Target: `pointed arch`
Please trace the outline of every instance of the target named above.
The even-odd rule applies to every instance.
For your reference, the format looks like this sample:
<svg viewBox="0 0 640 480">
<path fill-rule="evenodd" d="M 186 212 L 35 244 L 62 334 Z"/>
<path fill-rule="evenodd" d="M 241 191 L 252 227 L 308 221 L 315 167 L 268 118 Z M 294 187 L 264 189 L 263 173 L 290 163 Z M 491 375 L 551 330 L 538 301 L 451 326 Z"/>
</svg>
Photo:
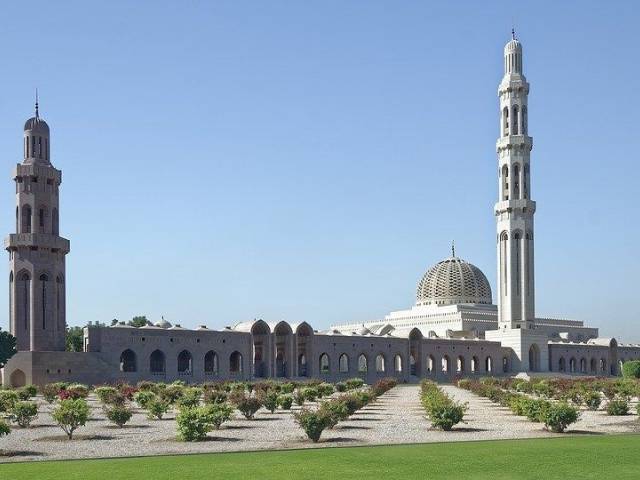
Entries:
<svg viewBox="0 0 640 480">
<path fill-rule="evenodd" d="M 319 367 L 320 373 L 326 375 L 330 373 L 330 362 L 329 357 L 327 353 L 322 353 L 319 358 Z"/>
<path fill-rule="evenodd" d="M 403 369 L 403 364 L 402 357 L 399 353 L 394 356 L 394 372 L 397 373 L 402 373 Z"/>
<path fill-rule="evenodd" d="M 361 374 L 366 374 L 368 370 L 368 360 L 365 354 L 363 353 L 359 355 L 358 360 L 358 372 Z"/>
<path fill-rule="evenodd" d="M 218 376 L 219 372 L 219 365 L 218 356 L 216 352 L 211 350 L 205 354 L 204 359 L 204 370 L 205 374 Z"/>
<path fill-rule="evenodd" d="M 349 358 L 347 354 L 346 353 L 342 353 L 339 358 L 339 372 L 342 373 L 348 373 L 349 371 Z"/>
<path fill-rule="evenodd" d="M 511 124 L 512 132 L 513 135 L 518 135 L 519 133 L 519 127 L 518 123 L 519 113 L 519 109 L 518 105 L 514 105 L 512 108 Z"/>
<path fill-rule="evenodd" d="M 21 220 L 22 228 L 22 233 L 32 233 L 32 209 L 30 205 L 26 204 L 22 206 L 21 213 L 22 222 Z"/>
<path fill-rule="evenodd" d="M 242 374 L 243 370 L 243 358 L 241 353 L 237 351 L 233 351 L 229 358 L 229 370 L 231 374 Z"/>
<path fill-rule="evenodd" d="M 187 350 L 183 350 L 178 354 L 177 363 L 177 369 L 178 373 L 187 375 L 191 375 L 193 373 L 193 369 L 192 360 L 193 360 L 191 352 Z"/>
<path fill-rule="evenodd" d="M 121 353 L 120 358 L 120 372 L 137 372 L 137 359 L 136 355 L 134 351 L 130 349 L 126 349 Z"/>
<path fill-rule="evenodd" d="M 380 353 L 376 356 L 375 361 L 375 365 L 377 374 L 378 373 L 384 373 L 386 370 L 386 360 L 384 354 Z"/>
<path fill-rule="evenodd" d="M 150 366 L 150 372 L 158 374 L 165 373 L 166 369 L 166 365 L 165 354 L 160 350 L 155 350 L 151 353 L 149 362 Z"/>
</svg>

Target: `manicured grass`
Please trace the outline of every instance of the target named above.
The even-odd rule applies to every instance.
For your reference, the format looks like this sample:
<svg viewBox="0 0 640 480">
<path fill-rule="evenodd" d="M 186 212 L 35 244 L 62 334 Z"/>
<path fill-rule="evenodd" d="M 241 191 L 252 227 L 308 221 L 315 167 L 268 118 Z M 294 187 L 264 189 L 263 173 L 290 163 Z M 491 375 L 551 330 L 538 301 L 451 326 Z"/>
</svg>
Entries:
<svg viewBox="0 0 640 480">
<path fill-rule="evenodd" d="M 617 435 L 613 436 L 565 436 L 557 438 L 408 445 L 298 450 L 113 459 L 23 463 L 0 465 L 0 478 L 15 480 L 31 479 L 46 480 L 136 480 L 151 479 L 155 480 L 254 479 L 373 479 L 482 479 L 583 479 L 638 479 L 640 475 L 640 435 Z"/>
</svg>

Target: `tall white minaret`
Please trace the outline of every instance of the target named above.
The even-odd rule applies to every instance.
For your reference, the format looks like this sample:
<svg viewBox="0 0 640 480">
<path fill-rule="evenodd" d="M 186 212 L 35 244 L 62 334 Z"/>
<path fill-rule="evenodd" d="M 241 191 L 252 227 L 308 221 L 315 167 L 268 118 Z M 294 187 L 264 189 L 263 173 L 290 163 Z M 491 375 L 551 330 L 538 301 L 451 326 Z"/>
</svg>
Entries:
<svg viewBox="0 0 640 480">
<path fill-rule="evenodd" d="M 523 74 L 523 61 L 522 46 L 512 30 L 512 38 L 504 47 L 504 76 L 498 88 L 500 107 L 500 136 L 496 145 L 499 167 L 499 199 L 494 208 L 497 223 L 498 293 L 498 320 L 500 329 L 534 329 L 535 314 L 534 251 L 534 216 L 536 205 L 531 199 L 530 168 L 530 153 L 532 149 L 532 139 L 528 134 L 528 103 L 529 84 Z"/>
</svg>

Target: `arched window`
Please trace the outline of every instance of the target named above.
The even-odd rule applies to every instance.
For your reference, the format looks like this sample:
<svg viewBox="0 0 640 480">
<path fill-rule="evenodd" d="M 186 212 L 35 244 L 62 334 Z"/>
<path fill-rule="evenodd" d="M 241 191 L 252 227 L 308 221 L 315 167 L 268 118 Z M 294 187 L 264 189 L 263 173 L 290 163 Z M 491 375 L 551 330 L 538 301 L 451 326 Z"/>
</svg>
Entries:
<svg viewBox="0 0 640 480">
<path fill-rule="evenodd" d="M 502 362 L 503 373 L 505 373 L 509 372 L 510 369 L 509 364 L 509 358 L 507 357 L 503 357 Z"/>
<path fill-rule="evenodd" d="M 434 355 L 429 355 L 427 359 L 427 372 L 429 373 L 433 373 L 435 370 L 435 358 L 432 356 Z"/>
<path fill-rule="evenodd" d="M 386 371 L 385 358 L 382 354 L 378 354 L 376 357 L 375 361 L 376 367 L 376 372 L 380 373 Z"/>
<path fill-rule="evenodd" d="M 570 373 L 575 373 L 577 369 L 577 363 L 575 358 L 571 358 L 569 362 L 569 369 Z"/>
<path fill-rule="evenodd" d="M 583 373 L 587 373 L 587 362 L 585 358 L 581 358 L 580 363 L 580 372 Z"/>
<path fill-rule="evenodd" d="M 52 234 L 55 235 L 59 235 L 59 217 L 57 208 L 52 209 Z"/>
<path fill-rule="evenodd" d="M 526 105 L 522 107 L 521 117 L 522 115 L 522 133 L 523 135 L 527 135 L 527 107 Z"/>
<path fill-rule="evenodd" d="M 508 136 L 509 134 L 509 111 L 508 107 L 505 106 L 503 110 L 503 136 Z"/>
<path fill-rule="evenodd" d="M 492 364 L 493 362 L 491 357 L 489 355 L 485 360 L 485 371 L 488 373 L 492 373 L 493 369 L 493 365 Z"/>
<path fill-rule="evenodd" d="M 402 357 L 398 354 L 396 354 L 394 358 L 394 371 L 397 373 L 401 373 L 402 371 Z"/>
<path fill-rule="evenodd" d="M 529 371 L 539 371 L 540 367 L 540 351 L 537 345 L 535 344 L 530 346 L 529 353 Z"/>
<path fill-rule="evenodd" d="M 151 373 L 165 373 L 165 356 L 163 352 L 159 350 L 156 350 L 151 353 L 150 358 L 150 369 Z"/>
<path fill-rule="evenodd" d="M 344 353 L 340 355 L 339 360 L 339 372 L 342 373 L 348 373 L 349 371 L 349 359 L 346 353 Z"/>
<path fill-rule="evenodd" d="M 64 308 L 65 293 L 64 288 L 64 279 L 62 275 L 58 275 L 56 278 L 56 309 L 58 322 L 60 330 L 64 330 L 65 321 Z"/>
<path fill-rule="evenodd" d="M 518 121 L 518 117 L 519 109 L 517 105 L 514 105 L 512 109 L 513 114 L 512 115 L 511 123 L 512 127 L 512 133 L 513 135 L 517 135 L 519 134 Z"/>
<path fill-rule="evenodd" d="M 521 249 L 522 245 L 521 238 L 522 240 L 522 235 L 519 231 L 514 234 L 514 250 L 516 273 L 516 293 L 519 297 L 521 294 Z"/>
<path fill-rule="evenodd" d="M 474 356 L 473 356 L 471 360 L 471 371 L 474 373 L 478 373 L 479 371 L 479 364 L 478 357 Z"/>
<path fill-rule="evenodd" d="M 559 362 L 559 371 L 561 372 L 565 372 L 566 370 L 566 361 L 564 357 L 560 357 Z"/>
<path fill-rule="evenodd" d="M 48 277 L 46 274 L 42 274 L 39 278 L 41 285 L 41 303 L 42 325 L 42 329 L 46 329 L 47 312 L 48 306 L 47 302 L 48 286 Z"/>
<path fill-rule="evenodd" d="M 607 370 L 607 363 L 606 359 L 602 358 L 601 360 L 600 358 L 600 371 L 602 372 L 606 372 Z"/>
<path fill-rule="evenodd" d="M 31 233 L 32 213 L 32 208 L 28 205 L 22 205 L 22 233 Z"/>
<path fill-rule="evenodd" d="M 368 368 L 368 364 L 366 356 L 362 353 L 358 358 L 358 372 L 362 374 L 367 373 Z"/>
<path fill-rule="evenodd" d="M 29 328 L 30 318 L 30 309 L 31 301 L 30 297 L 31 287 L 31 279 L 28 273 L 24 272 L 18 275 L 17 293 L 18 297 L 16 300 L 16 308 L 20 313 L 19 317 L 25 331 Z"/>
<path fill-rule="evenodd" d="M 186 350 L 184 350 L 179 353 L 177 361 L 178 367 L 178 373 L 181 373 L 189 375 L 192 374 L 192 356 L 190 352 Z"/>
<path fill-rule="evenodd" d="M 506 201 L 509 200 L 509 168 L 507 165 L 503 165 L 501 177 L 502 177 L 502 200 Z"/>
<path fill-rule="evenodd" d="M 590 362 L 590 371 L 593 373 L 597 373 L 597 360 L 594 358 L 592 358 Z"/>
<path fill-rule="evenodd" d="M 330 371 L 329 358 L 328 354 L 324 353 L 322 353 L 319 360 L 320 372 L 322 374 L 329 374 Z"/>
<path fill-rule="evenodd" d="M 414 355 L 411 354 L 409 357 L 410 369 L 410 375 L 414 376 L 417 375 L 417 368 L 415 359 Z"/>
<path fill-rule="evenodd" d="M 39 209 L 38 213 L 39 231 L 43 233 L 45 233 L 45 229 L 46 211 L 46 207 L 42 206 Z"/>
<path fill-rule="evenodd" d="M 465 371 L 465 360 L 463 356 L 458 356 L 457 360 L 456 369 L 457 373 L 464 373 Z"/>
<path fill-rule="evenodd" d="M 298 358 L 298 372 L 299 376 L 307 376 L 307 366 L 306 355 L 303 353 L 301 353 Z"/>
<path fill-rule="evenodd" d="M 205 374 L 214 375 L 219 375 L 218 356 L 214 351 L 210 351 L 205 354 L 204 361 L 204 370 Z"/>
<path fill-rule="evenodd" d="M 120 372 L 137 372 L 136 354 L 132 350 L 128 349 L 121 353 L 120 360 Z"/>
<path fill-rule="evenodd" d="M 231 373 L 238 374 L 243 372 L 243 361 L 242 356 L 239 351 L 235 351 L 230 355 L 229 362 L 229 369 Z"/>
<path fill-rule="evenodd" d="M 441 366 L 443 374 L 444 373 L 450 373 L 450 360 L 448 356 L 446 355 L 445 354 L 442 358 Z"/>
<path fill-rule="evenodd" d="M 513 168 L 513 177 L 512 181 L 514 186 L 514 192 L 513 199 L 520 199 L 520 168 L 518 164 L 515 164 Z"/>
</svg>

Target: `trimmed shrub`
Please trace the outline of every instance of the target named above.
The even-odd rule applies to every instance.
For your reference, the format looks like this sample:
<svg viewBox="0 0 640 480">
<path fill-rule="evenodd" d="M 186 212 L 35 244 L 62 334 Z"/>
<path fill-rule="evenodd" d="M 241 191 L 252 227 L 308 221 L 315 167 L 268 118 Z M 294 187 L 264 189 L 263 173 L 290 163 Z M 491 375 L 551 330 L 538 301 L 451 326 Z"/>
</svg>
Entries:
<svg viewBox="0 0 640 480">
<path fill-rule="evenodd" d="M 200 441 L 206 438 L 207 433 L 213 429 L 211 419 L 207 412 L 206 407 L 186 407 L 181 409 L 176 418 L 178 429 L 178 434 L 181 439 L 185 441 Z"/>
<path fill-rule="evenodd" d="M 11 410 L 16 403 L 20 400 L 18 395 L 16 391 L 10 390 L 0 390 L 0 412 L 7 412 Z"/>
<path fill-rule="evenodd" d="M 624 378 L 640 379 L 640 360 L 635 360 L 631 361 L 627 361 L 623 363 L 622 368 L 622 374 Z"/>
<path fill-rule="evenodd" d="M 349 411 L 345 402 L 336 399 L 322 402 L 318 412 L 325 416 L 326 427 L 331 429 L 341 421 L 348 419 L 349 415 Z"/>
<path fill-rule="evenodd" d="M 18 395 L 20 399 L 21 400 L 26 401 L 36 396 L 37 392 L 37 387 L 33 385 L 27 385 L 17 390 Z"/>
<path fill-rule="evenodd" d="M 210 404 L 223 403 L 227 401 L 228 395 L 224 390 L 218 390 L 210 388 L 205 388 L 203 395 L 203 400 L 205 404 Z"/>
<path fill-rule="evenodd" d="M 346 384 L 348 389 L 351 390 L 359 388 L 363 386 L 364 384 L 364 380 L 360 378 L 353 378 L 345 381 L 345 385 Z"/>
<path fill-rule="evenodd" d="M 615 399 L 608 402 L 606 409 L 608 415 L 615 416 L 621 416 L 629 414 L 629 402 L 625 399 Z"/>
<path fill-rule="evenodd" d="M 71 440 L 75 430 L 81 426 L 84 426 L 89 416 L 89 407 L 85 399 L 80 398 L 78 399 L 71 399 L 61 400 L 51 413 L 52 417 L 67 435 L 69 440 Z"/>
<path fill-rule="evenodd" d="M 138 406 L 144 409 L 148 409 L 149 403 L 157 399 L 157 395 L 150 390 L 140 390 L 135 394 L 134 399 Z"/>
<path fill-rule="evenodd" d="M 168 385 L 163 388 L 159 390 L 158 394 L 161 400 L 165 402 L 170 405 L 174 404 L 180 399 L 183 394 L 185 389 L 183 385 L 174 382 L 173 384 Z"/>
<path fill-rule="evenodd" d="M 106 415 L 107 419 L 116 425 L 121 428 L 131 419 L 132 415 L 131 409 L 123 405 L 116 404 L 106 409 Z"/>
<path fill-rule="evenodd" d="M 316 388 L 320 397 L 330 396 L 334 393 L 335 389 L 333 385 L 329 383 L 320 383 Z"/>
<path fill-rule="evenodd" d="M 130 401 L 133 400 L 134 397 L 138 390 L 138 388 L 127 384 L 122 384 L 118 385 L 118 390 L 123 397 Z"/>
<path fill-rule="evenodd" d="M 253 419 L 255 414 L 260 408 L 262 405 L 262 401 L 258 398 L 247 394 L 243 392 L 235 392 L 230 396 L 230 400 L 235 407 L 244 415 L 246 419 Z"/>
<path fill-rule="evenodd" d="M 214 429 L 219 429 L 222 424 L 227 421 L 231 420 L 233 415 L 233 407 L 226 403 L 215 403 L 203 407 L 209 417 L 211 423 Z"/>
<path fill-rule="evenodd" d="M 114 387 L 107 386 L 103 386 L 95 389 L 94 391 L 99 400 L 106 406 L 111 405 L 124 405 L 125 401 L 125 396 L 121 394 L 119 390 Z"/>
<path fill-rule="evenodd" d="M 329 422 L 325 414 L 317 410 L 313 410 L 305 408 L 294 414 L 295 421 L 305 432 L 309 439 L 311 439 L 314 443 L 318 442 L 323 430 L 327 427 Z"/>
<path fill-rule="evenodd" d="M 89 387 L 83 384 L 73 384 L 66 387 L 65 391 L 69 393 L 70 397 L 74 399 L 83 398 L 87 398 L 90 392 Z"/>
<path fill-rule="evenodd" d="M 467 404 L 461 404 L 454 401 L 433 382 L 424 379 L 421 384 L 421 400 L 433 427 L 440 428 L 445 431 L 451 430 L 453 426 L 462 421 L 467 408 Z"/>
<path fill-rule="evenodd" d="M 457 382 L 457 386 L 464 389 L 468 390 L 471 388 L 469 388 L 471 384 L 472 383 L 470 379 L 461 379 Z"/>
<path fill-rule="evenodd" d="M 151 419 L 161 420 L 165 414 L 166 414 L 170 407 L 169 403 L 159 398 L 154 398 L 147 402 L 146 409 L 148 413 L 148 418 Z"/>
<path fill-rule="evenodd" d="M 301 389 L 297 389 L 293 395 L 294 400 L 297 406 L 303 406 L 305 401 L 305 396 L 302 392 Z"/>
<path fill-rule="evenodd" d="M 295 384 L 291 382 L 287 382 L 282 384 L 279 393 L 286 394 L 290 394 L 294 392 L 295 388 Z"/>
<path fill-rule="evenodd" d="M 138 391 L 154 391 L 157 389 L 157 385 L 153 382 L 144 380 L 137 383 L 137 387 Z"/>
<path fill-rule="evenodd" d="M 277 403 L 280 408 L 284 410 L 290 410 L 293 403 L 293 395 L 289 394 L 280 394 L 277 399 Z"/>
<path fill-rule="evenodd" d="M 272 413 L 274 413 L 278 405 L 278 394 L 275 390 L 271 390 L 266 393 L 263 398 L 263 403 L 264 407 Z"/>
<path fill-rule="evenodd" d="M 199 388 L 192 387 L 190 388 L 184 388 L 182 394 L 176 402 L 179 408 L 193 408 L 199 406 L 200 398 L 202 394 L 202 390 Z"/>
<path fill-rule="evenodd" d="M 40 389 L 41 393 L 46 401 L 51 405 L 58 397 L 58 393 L 60 389 L 58 385 L 54 383 L 50 383 L 45 385 Z"/>
<path fill-rule="evenodd" d="M 580 415 L 578 410 L 576 407 L 572 406 L 565 402 L 551 403 L 548 408 L 545 409 L 542 419 L 547 428 L 556 433 L 563 433 L 567 426 L 577 421 Z"/>
<path fill-rule="evenodd" d="M 347 389 L 347 384 L 344 382 L 339 382 L 335 384 L 335 390 L 338 392 L 342 393 L 346 391 Z"/>
<path fill-rule="evenodd" d="M 394 378 L 384 378 L 375 382 L 371 389 L 371 390 L 375 396 L 379 396 L 383 394 L 397 385 L 397 380 Z"/>
<path fill-rule="evenodd" d="M 0 420 L 0 437 L 5 436 L 9 434 L 11 430 L 8 424 L 1 419 Z"/>
<path fill-rule="evenodd" d="M 314 387 L 305 387 L 301 389 L 301 392 L 304 397 L 305 401 L 315 402 L 319 395 L 318 389 Z"/>
<path fill-rule="evenodd" d="M 10 411 L 10 418 L 13 422 L 18 424 L 20 427 L 25 428 L 29 426 L 32 421 L 36 418 L 38 414 L 38 410 L 36 402 L 24 401 L 19 401 L 13 405 Z"/>
<path fill-rule="evenodd" d="M 583 401 L 589 410 L 594 411 L 598 410 L 601 404 L 602 400 L 600 393 L 593 391 L 588 391 L 583 394 Z"/>
</svg>

